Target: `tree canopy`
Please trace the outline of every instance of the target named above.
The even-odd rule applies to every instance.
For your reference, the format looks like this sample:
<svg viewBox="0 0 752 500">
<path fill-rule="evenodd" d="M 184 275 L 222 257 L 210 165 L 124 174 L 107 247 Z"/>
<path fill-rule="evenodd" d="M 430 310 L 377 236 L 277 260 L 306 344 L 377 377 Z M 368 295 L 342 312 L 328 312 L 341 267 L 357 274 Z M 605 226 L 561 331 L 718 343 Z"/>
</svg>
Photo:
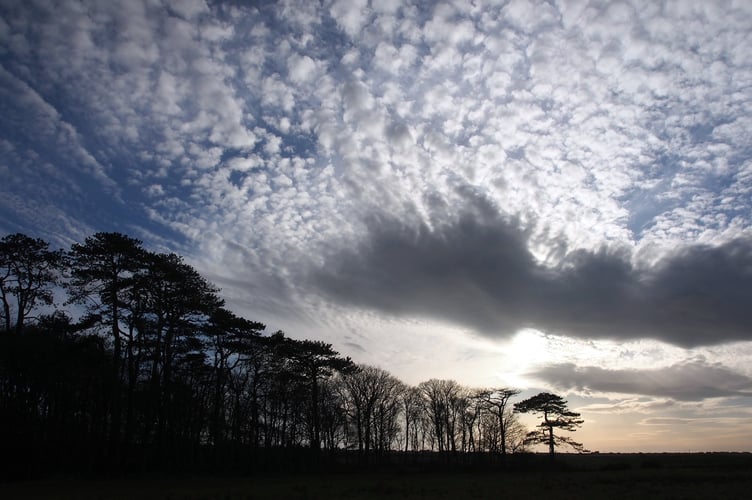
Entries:
<svg viewBox="0 0 752 500">
<path fill-rule="evenodd" d="M 63 254 L 61 250 L 56 251 L 50 250 L 47 242 L 18 233 L 3 237 L 0 241 L 0 297 L 5 330 L 11 330 L 12 324 L 14 329 L 21 333 L 25 325 L 27 318 L 38 305 L 51 306 L 54 301 L 53 287 L 59 282 Z"/>
<path fill-rule="evenodd" d="M 515 389 L 468 388 L 453 380 L 432 379 L 411 387 L 379 367 L 359 365 L 324 341 L 288 337 L 284 332 L 265 333 L 265 324 L 242 317 L 226 307 L 219 290 L 179 255 L 149 251 L 140 240 L 118 233 L 99 232 L 65 250 L 51 250 L 47 242 L 16 233 L 0 239 L 0 297 L 3 301 L 0 328 L 0 440 L 4 445 L 0 476 L 19 477 L 42 473 L 101 473 L 112 475 L 133 471 L 244 470 L 296 466 L 336 459 L 337 453 L 351 450 L 366 464 L 392 456 L 388 452 L 436 451 L 445 460 L 470 452 L 485 453 L 489 460 L 524 449 L 526 431 L 510 408 L 510 400 L 520 392 Z M 544 425 L 568 430 L 582 421 L 553 401 L 540 407 L 529 400 L 515 405 L 518 410 L 544 408 Z"/>
<path fill-rule="evenodd" d="M 565 436 L 555 434 L 554 429 L 573 432 L 585 422 L 580 418 L 580 414 L 569 410 L 567 401 L 555 394 L 543 392 L 513 405 L 515 411 L 521 413 L 532 413 L 540 415 L 542 419 L 538 429 L 528 433 L 526 442 L 530 444 L 543 444 L 548 445 L 550 456 L 554 455 L 556 446 L 566 445 L 580 452 L 584 451 L 583 445 Z"/>
</svg>

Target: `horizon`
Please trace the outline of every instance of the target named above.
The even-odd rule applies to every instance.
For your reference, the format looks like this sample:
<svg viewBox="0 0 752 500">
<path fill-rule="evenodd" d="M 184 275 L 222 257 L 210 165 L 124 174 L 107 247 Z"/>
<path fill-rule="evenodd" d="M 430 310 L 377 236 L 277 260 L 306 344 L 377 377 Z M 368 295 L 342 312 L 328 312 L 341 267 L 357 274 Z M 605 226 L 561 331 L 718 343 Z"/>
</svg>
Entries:
<svg viewBox="0 0 752 500">
<path fill-rule="evenodd" d="M 598 452 L 752 452 L 752 136 L 752 56 L 746 48 L 752 29 L 752 7 L 689 1 L 656 5 L 652 2 L 446 2 L 288 1 L 256 6 L 196 0 L 161 3 L 66 2 L 58 7 L 7 1 L 0 9 L 0 234 L 25 233 L 63 249 L 97 232 L 120 232 L 139 239 L 151 250 L 179 253 L 214 285 L 233 312 L 297 339 L 322 340 L 357 362 L 380 367 L 412 386 L 431 378 L 451 379 L 469 387 L 515 387 L 526 397 L 545 390 L 562 395 L 586 422 L 572 437 Z"/>
</svg>

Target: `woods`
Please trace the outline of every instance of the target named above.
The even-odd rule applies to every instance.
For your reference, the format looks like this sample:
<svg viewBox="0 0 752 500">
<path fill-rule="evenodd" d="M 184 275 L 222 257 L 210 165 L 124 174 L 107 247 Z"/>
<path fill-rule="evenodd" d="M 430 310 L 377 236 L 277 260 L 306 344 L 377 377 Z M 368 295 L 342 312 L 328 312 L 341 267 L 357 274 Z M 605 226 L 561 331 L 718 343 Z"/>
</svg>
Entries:
<svg viewBox="0 0 752 500">
<path fill-rule="evenodd" d="M 286 468 L 344 460 L 361 464 L 383 462 L 389 453 L 434 451 L 444 457 L 470 454 L 494 458 L 525 450 L 537 437 L 536 431 L 528 434 L 509 401 L 520 392 L 510 388 L 468 388 L 452 380 L 429 379 L 412 388 L 381 368 L 358 364 L 322 341 L 292 339 L 280 331 L 267 334 L 263 324 L 238 316 L 226 308 L 218 290 L 178 255 L 149 252 L 140 241 L 118 233 L 98 233 L 66 250 L 51 250 L 46 242 L 16 233 L 0 240 L 0 291 L 2 295 L 4 328 L 0 335 L 0 438 L 4 444 L 2 476 L 27 477 L 48 473 L 64 473 L 117 475 L 159 471 L 253 471 L 284 462 Z"/>
</svg>

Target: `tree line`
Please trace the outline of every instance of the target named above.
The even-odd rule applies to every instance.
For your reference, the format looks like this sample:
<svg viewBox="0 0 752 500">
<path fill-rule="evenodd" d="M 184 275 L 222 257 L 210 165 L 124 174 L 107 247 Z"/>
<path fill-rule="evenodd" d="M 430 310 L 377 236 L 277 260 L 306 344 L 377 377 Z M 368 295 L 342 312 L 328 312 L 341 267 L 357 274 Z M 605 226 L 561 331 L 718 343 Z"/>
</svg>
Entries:
<svg viewBox="0 0 752 500">
<path fill-rule="evenodd" d="M 239 316 L 226 308 L 217 288 L 178 255 L 148 251 L 141 241 L 122 234 L 101 232 L 65 250 L 52 250 L 47 242 L 17 233 L 0 239 L 0 298 L 3 304 L 0 337 L 0 438 L 3 443 L 3 474 L 15 477 L 47 472 L 66 472 L 119 475 L 128 472 L 214 470 L 250 471 L 282 464 L 288 468 L 330 460 L 369 464 L 382 462 L 399 452 L 406 456 L 432 451 L 445 458 L 467 455 L 498 459 L 526 450 L 532 443 L 546 443 L 551 454 L 562 443 L 582 451 L 581 444 L 554 433 L 554 429 L 573 430 L 583 422 L 559 396 L 544 393 L 512 405 L 520 391 L 512 388 L 468 388 L 452 380 L 431 379 L 411 387 L 379 367 L 357 364 L 322 341 L 292 339 L 280 331 L 265 335 L 265 325 Z M 542 418 L 540 426 L 529 433 L 517 417 L 520 412 L 537 412 Z"/>
</svg>

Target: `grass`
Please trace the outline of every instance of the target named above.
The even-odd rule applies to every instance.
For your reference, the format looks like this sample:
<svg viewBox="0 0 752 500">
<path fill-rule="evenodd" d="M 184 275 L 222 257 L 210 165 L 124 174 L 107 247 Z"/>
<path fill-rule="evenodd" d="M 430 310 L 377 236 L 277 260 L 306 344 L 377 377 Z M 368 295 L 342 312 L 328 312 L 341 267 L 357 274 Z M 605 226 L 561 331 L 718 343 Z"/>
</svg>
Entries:
<svg viewBox="0 0 752 500">
<path fill-rule="evenodd" d="M 495 472 L 417 473 L 372 473 L 287 475 L 241 478 L 141 479 L 96 480 L 92 481 L 58 479 L 0 485 L 0 498 L 108 500 L 130 499 L 145 500 L 227 500 L 276 499 L 452 499 L 457 498 L 480 499 L 516 498 L 579 499 L 595 498 L 613 500 L 619 499 L 680 498 L 746 498 L 752 490 L 752 460 L 748 455 L 730 459 L 711 455 L 689 458 L 679 455 L 613 455 L 599 458 L 567 458 L 562 461 L 566 466 L 554 471 L 535 470 Z"/>
</svg>

